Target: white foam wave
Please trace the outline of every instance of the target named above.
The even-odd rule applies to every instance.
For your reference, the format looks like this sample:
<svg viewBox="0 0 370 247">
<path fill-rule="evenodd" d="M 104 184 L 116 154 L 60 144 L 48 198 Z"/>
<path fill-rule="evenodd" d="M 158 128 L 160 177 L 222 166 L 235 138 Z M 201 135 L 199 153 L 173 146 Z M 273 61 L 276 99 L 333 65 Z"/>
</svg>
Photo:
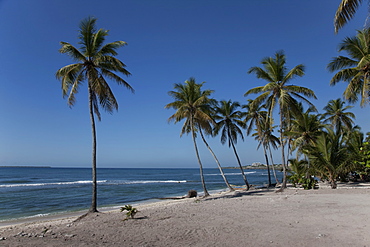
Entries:
<svg viewBox="0 0 370 247">
<path fill-rule="evenodd" d="M 227 176 L 240 175 L 241 175 L 241 172 L 236 172 L 238 173 L 223 173 Z M 221 174 L 219 173 L 215 174 L 204 174 L 207 176 L 221 176 Z M 253 171 L 249 172 L 243 172 L 246 174 L 252 174 L 256 173 L 256 171 Z"/>
<path fill-rule="evenodd" d="M 159 183 L 185 183 L 188 181 L 186 180 L 160 180 L 154 181 L 156 180 L 152 181 L 148 180 L 149 181 L 126 181 L 116 182 L 119 184 L 142 184 Z"/>
<path fill-rule="evenodd" d="M 83 181 L 79 181 L 63 182 L 45 183 L 40 183 L 22 184 L 12 184 L 0 185 L 0 188 L 20 187 L 32 187 L 41 186 L 66 185 L 83 184 L 91 184 L 92 182 L 93 181 L 85 180 Z M 97 183 L 105 183 L 108 181 L 106 180 L 99 180 L 101 181 L 97 181 Z"/>
</svg>

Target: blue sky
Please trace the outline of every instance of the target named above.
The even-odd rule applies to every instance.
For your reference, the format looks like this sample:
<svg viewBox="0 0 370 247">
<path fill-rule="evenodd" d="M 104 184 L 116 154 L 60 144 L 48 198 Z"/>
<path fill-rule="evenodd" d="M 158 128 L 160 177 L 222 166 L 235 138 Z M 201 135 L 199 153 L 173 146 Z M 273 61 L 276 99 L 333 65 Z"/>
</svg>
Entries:
<svg viewBox="0 0 370 247">
<path fill-rule="evenodd" d="M 306 75 L 291 82 L 315 90 L 318 100 L 311 100 L 320 111 L 329 100 L 341 97 L 346 84 L 330 87 L 329 82 L 333 74 L 326 71 L 326 66 L 332 57 L 339 55 L 336 48 L 343 37 L 356 35 L 356 30 L 363 27 L 367 12 L 366 4 L 360 8 L 353 20 L 335 36 L 333 26 L 334 13 L 340 1 L 246 0 L 127 0 L 123 1 L 69 0 L 35 0 L 31 1 L 9 0 L 0 0 L 0 28 L 1 32 L 0 47 L 0 165 L 44 165 L 70 167 L 89 167 L 91 163 L 91 133 L 86 88 L 80 89 L 75 106 L 71 109 L 62 97 L 60 82 L 55 79 L 55 71 L 72 62 L 67 55 L 58 53 L 61 40 L 77 45 L 78 28 L 80 21 L 88 16 L 97 17 L 97 27 L 110 30 L 107 42 L 119 40 L 127 41 L 128 45 L 118 50 L 118 58 L 125 62 L 132 76 L 126 79 L 136 91 L 134 95 L 124 88 L 111 84 L 119 103 L 119 111 L 112 115 L 103 113 L 101 122 L 97 122 L 98 146 L 98 167 L 198 167 L 190 136 L 179 137 L 181 124 L 168 123 L 167 118 L 175 112 L 163 107 L 172 101 L 167 92 L 173 89 L 173 83 L 181 83 L 194 76 L 198 82 L 206 81 L 204 89 L 215 89 L 214 98 L 218 100 L 233 100 L 245 104 L 247 99 L 242 95 L 250 88 L 263 85 L 264 81 L 246 73 L 251 66 L 258 66 L 263 57 L 272 56 L 279 50 L 284 50 L 287 57 L 287 66 L 291 68 L 299 64 L 306 65 Z M 256 151 L 257 143 L 250 137 L 246 137 L 244 142 L 239 141 L 237 147 L 243 163 L 263 162 L 262 150 Z M 235 166 L 236 162 L 231 149 L 220 144 L 220 138 L 208 140 L 224 166 Z M 357 115 L 356 123 L 362 127 L 363 132 L 370 131 L 369 117 L 369 107 L 360 108 L 358 103 L 353 110 Z M 205 167 L 216 167 L 212 158 L 199 141 L 201 154 Z M 279 162 L 278 154 L 275 159 Z"/>
</svg>

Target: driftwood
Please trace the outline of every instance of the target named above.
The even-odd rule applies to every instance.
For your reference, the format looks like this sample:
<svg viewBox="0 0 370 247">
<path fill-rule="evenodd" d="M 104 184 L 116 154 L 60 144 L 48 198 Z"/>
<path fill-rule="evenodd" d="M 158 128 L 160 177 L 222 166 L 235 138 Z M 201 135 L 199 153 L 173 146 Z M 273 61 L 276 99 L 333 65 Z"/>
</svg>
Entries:
<svg viewBox="0 0 370 247">
<path fill-rule="evenodd" d="M 162 200 L 169 199 L 176 200 L 188 198 L 192 198 L 197 197 L 197 191 L 195 190 L 189 190 L 187 195 L 186 196 L 178 197 L 173 197 L 157 198 Z"/>
</svg>

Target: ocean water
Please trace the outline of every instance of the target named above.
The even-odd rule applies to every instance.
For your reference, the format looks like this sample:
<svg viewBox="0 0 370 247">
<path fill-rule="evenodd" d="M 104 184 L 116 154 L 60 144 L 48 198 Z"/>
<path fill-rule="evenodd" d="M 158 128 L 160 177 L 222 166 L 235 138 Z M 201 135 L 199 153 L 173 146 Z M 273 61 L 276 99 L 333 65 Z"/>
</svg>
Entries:
<svg viewBox="0 0 370 247">
<path fill-rule="evenodd" d="M 88 209 L 91 203 L 91 168 L 59 168 L 37 167 L 0 167 L 0 222 L 2 221 L 25 218 L 32 218 L 41 216 L 59 214 Z M 189 190 L 193 189 L 202 194 L 202 187 L 199 174 L 199 169 L 158 169 L 112 168 L 97 168 L 98 190 L 98 208 L 138 203 L 159 198 L 186 195 Z M 226 190 L 226 187 L 218 169 L 203 169 L 207 188 L 210 192 Z M 250 184 L 260 186 L 267 183 L 267 170 L 249 169 L 244 171 Z M 224 173 L 231 184 L 242 186 L 244 183 L 239 169 L 225 169 Z M 281 173 L 277 174 L 281 177 Z"/>
</svg>

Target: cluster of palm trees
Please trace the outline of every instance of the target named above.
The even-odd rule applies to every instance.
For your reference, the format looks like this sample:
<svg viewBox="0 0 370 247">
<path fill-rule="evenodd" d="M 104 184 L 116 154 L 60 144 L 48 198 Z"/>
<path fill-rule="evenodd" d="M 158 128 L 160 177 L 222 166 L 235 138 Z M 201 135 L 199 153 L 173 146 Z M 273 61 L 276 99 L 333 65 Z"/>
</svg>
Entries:
<svg viewBox="0 0 370 247">
<path fill-rule="evenodd" d="M 217 158 L 205 139 L 203 132 L 207 135 L 217 135 L 221 130 L 221 143 L 227 143 L 232 147 L 241 170 L 247 189 L 249 184 L 243 170 L 235 145 L 239 136 L 243 139 L 242 128 L 247 128 L 247 134 L 251 134 L 255 127 L 253 135 L 264 150 L 267 164 L 269 164 L 268 151 L 270 155 L 270 161 L 273 165 L 271 149 L 280 147 L 284 175 L 282 189 L 286 187 L 287 177 L 287 170 L 285 149 L 287 145 L 288 154 L 297 147 L 297 154 L 302 153 L 310 163 L 310 167 L 324 167 L 323 163 L 335 165 L 348 166 L 344 160 L 350 160 L 347 156 L 350 144 L 358 144 L 362 142 L 361 135 L 357 130 L 357 135 L 345 135 L 344 127 L 349 128 L 351 121 L 334 123 L 335 130 L 321 131 L 322 124 L 318 121 L 319 116 L 311 113 L 314 107 L 307 99 L 315 96 L 314 92 L 307 88 L 287 84 L 295 77 L 304 75 L 304 65 L 299 65 L 288 71 L 285 65 L 285 55 L 281 52 L 277 52 L 274 57 L 267 58 L 262 60 L 263 67 L 254 67 L 247 71 L 269 82 L 265 86 L 254 88 L 246 92 L 245 96 L 252 94 L 261 94 L 255 99 L 250 101 L 243 107 L 246 111 L 237 110 L 241 107 L 238 102 L 226 101 L 218 102 L 209 97 L 213 91 L 200 89 L 205 82 L 197 84 L 193 78 L 183 84 L 175 84 L 175 90 L 169 93 L 176 100 L 165 107 L 176 109 L 176 113 L 168 119 L 177 122 L 186 119 L 180 134 L 191 133 L 200 167 L 200 172 L 205 195 L 208 195 L 204 181 L 202 166 L 196 142 L 198 132 L 203 141 L 215 159 L 227 186 L 232 190 Z M 96 145 L 95 115 L 101 121 L 99 106 L 110 113 L 118 109 L 118 104 L 110 87 L 105 78 L 109 78 L 133 92 L 133 88 L 116 73 L 121 73 L 126 76 L 130 75 L 124 63 L 116 58 L 118 48 L 127 44 L 123 40 L 104 44 L 108 31 L 103 29 L 96 30 L 96 18 L 88 17 L 80 22 L 79 40 L 80 50 L 66 42 L 60 42 L 62 47 L 59 51 L 70 56 L 76 63 L 68 65 L 58 70 L 56 74 L 57 79 L 61 81 L 63 96 L 68 98 L 68 103 L 71 108 L 75 103 L 75 96 L 83 82 L 87 81 L 89 105 L 92 133 L 92 202 L 89 212 L 97 212 Z M 356 102 L 360 96 L 362 106 L 368 103 L 369 99 L 370 46 L 369 41 L 369 28 L 358 32 L 356 37 L 348 38 L 341 43 L 340 51 L 348 51 L 349 57 L 337 57 L 327 66 L 330 71 L 338 71 L 331 81 L 332 86 L 341 80 L 349 83 L 343 97 L 350 102 Z M 336 32 L 351 19 L 362 1 L 358 0 L 342 0 L 336 14 L 334 22 Z M 278 104 L 280 119 L 279 130 L 280 138 L 273 135 L 274 127 L 273 112 Z M 338 173 L 334 168 L 333 172 L 322 172 L 334 183 Z M 300 102 L 306 102 L 310 106 L 309 110 L 303 113 Z M 297 137 L 307 127 L 312 128 L 309 133 L 305 133 Z M 323 153 L 327 154 L 325 163 L 320 157 Z M 353 146 L 355 152 L 363 147 Z M 310 126 L 304 126 L 306 121 Z"/>
<path fill-rule="evenodd" d="M 222 145 L 226 143 L 233 149 L 244 179 L 247 190 L 249 185 L 244 173 L 235 145 L 239 137 L 243 140 L 243 128 L 248 136 L 252 134 L 258 142 L 258 147 L 262 146 L 264 151 L 267 166 L 274 164 L 271 149 L 280 148 L 283 174 L 283 180 L 279 192 L 286 188 L 289 164 L 304 164 L 304 177 L 314 176 L 329 180 L 332 188 L 336 188 L 336 181 L 340 178 L 345 178 L 347 174 L 357 168 L 363 158 L 360 151 L 364 141 L 364 135 L 360 132 L 360 128 L 354 125 L 355 114 L 347 111 L 353 106 L 347 106 L 341 99 L 331 100 L 325 108 L 323 114 L 319 114 L 308 98 L 316 98 L 315 93 L 308 88 L 291 84 L 291 80 L 304 75 L 304 65 L 300 64 L 289 70 L 286 66 L 286 57 L 283 51 L 279 51 L 272 57 L 264 58 L 261 62 L 262 66 L 249 68 L 248 73 L 255 74 L 257 78 L 265 80 L 267 84 L 249 90 L 243 95 L 259 94 L 253 99 L 248 99 L 248 104 L 241 106 L 238 102 L 228 101 L 220 101 L 210 98 L 212 90 L 202 90 L 204 82 L 197 84 L 194 78 L 190 78 L 183 84 L 175 84 L 175 90 L 168 93 L 176 100 L 164 107 L 177 110 L 169 119 L 176 123 L 185 120 L 181 133 L 191 133 L 200 167 L 204 194 L 208 195 L 204 180 L 201 162 L 196 142 L 198 132 L 209 149 L 211 150 L 204 138 L 203 132 L 214 137 L 220 133 Z M 339 56 L 333 59 L 328 65 L 328 69 L 333 72 L 339 70 L 333 77 L 331 85 L 341 81 L 348 81 L 348 86 L 344 93 L 344 98 L 350 102 L 356 102 L 361 96 L 361 105 L 367 103 L 369 96 L 367 62 L 370 46 L 368 42 L 369 36 L 368 30 L 359 31 L 356 37 L 346 38 L 341 45 L 339 50 L 348 52 L 349 57 Z M 211 151 L 214 156 L 226 184 L 231 188 L 214 153 Z M 278 126 L 279 137 L 275 136 L 274 131 Z M 279 119 L 277 127 L 274 120 L 277 114 Z M 270 172 L 268 168 L 269 185 L 271 185 Z M 295 159 L 290 158 L 295 152 Z M 303 103 L 308 106 L 305 111 Z M 277 184 L 279 182 L 274 172 Z"/>
<path fill-rule="evenodd" d="M 243 176 L 244 181 L 247 189 L 249 189 L 249 184 L 242 168 L 242 165 L 235 146 L 239 135 L 243 139 L 243 134 L 241 129 L 245 126 L 244 122 L 240 120 L 243 116 L 242 112 L 237 109 L 241 106 L 237 102 L 227 101 L 218 102 L 214 99 L 210 97 L 213 92 L 212 90 L 203 90 L 202 87 L 205 82 L 197 83 L 193 77 L 181 84 L 182 83 L 174 84 L 174 90 L 169 92 L 169 95 L 173 97 L 175 101 L 166 105 L 165 108 L 172 108 L 177 111 L 169 118 L 169 121 L 179 122 L 185 120 L 181 130 L 181 135 L 190 133 L 192 137 L 195 151 L 200 168 L 200 175 L 204 193 L 204 197 L 209 195 L 206 186 L 203 174 L 203 166 L 200 157 L 196 140 L 197 134 L 199 133 L 203 141 L 213 156 L 217 164 L 223 178 L 228 188 L 233 191 L 232 187 L 229 183 L 215 154 L 205 139 L 204 134 L 215 136 L 221 131 L 221 141 L 223 144 L 227 142 L 233 149 Z"/>
</svg>

